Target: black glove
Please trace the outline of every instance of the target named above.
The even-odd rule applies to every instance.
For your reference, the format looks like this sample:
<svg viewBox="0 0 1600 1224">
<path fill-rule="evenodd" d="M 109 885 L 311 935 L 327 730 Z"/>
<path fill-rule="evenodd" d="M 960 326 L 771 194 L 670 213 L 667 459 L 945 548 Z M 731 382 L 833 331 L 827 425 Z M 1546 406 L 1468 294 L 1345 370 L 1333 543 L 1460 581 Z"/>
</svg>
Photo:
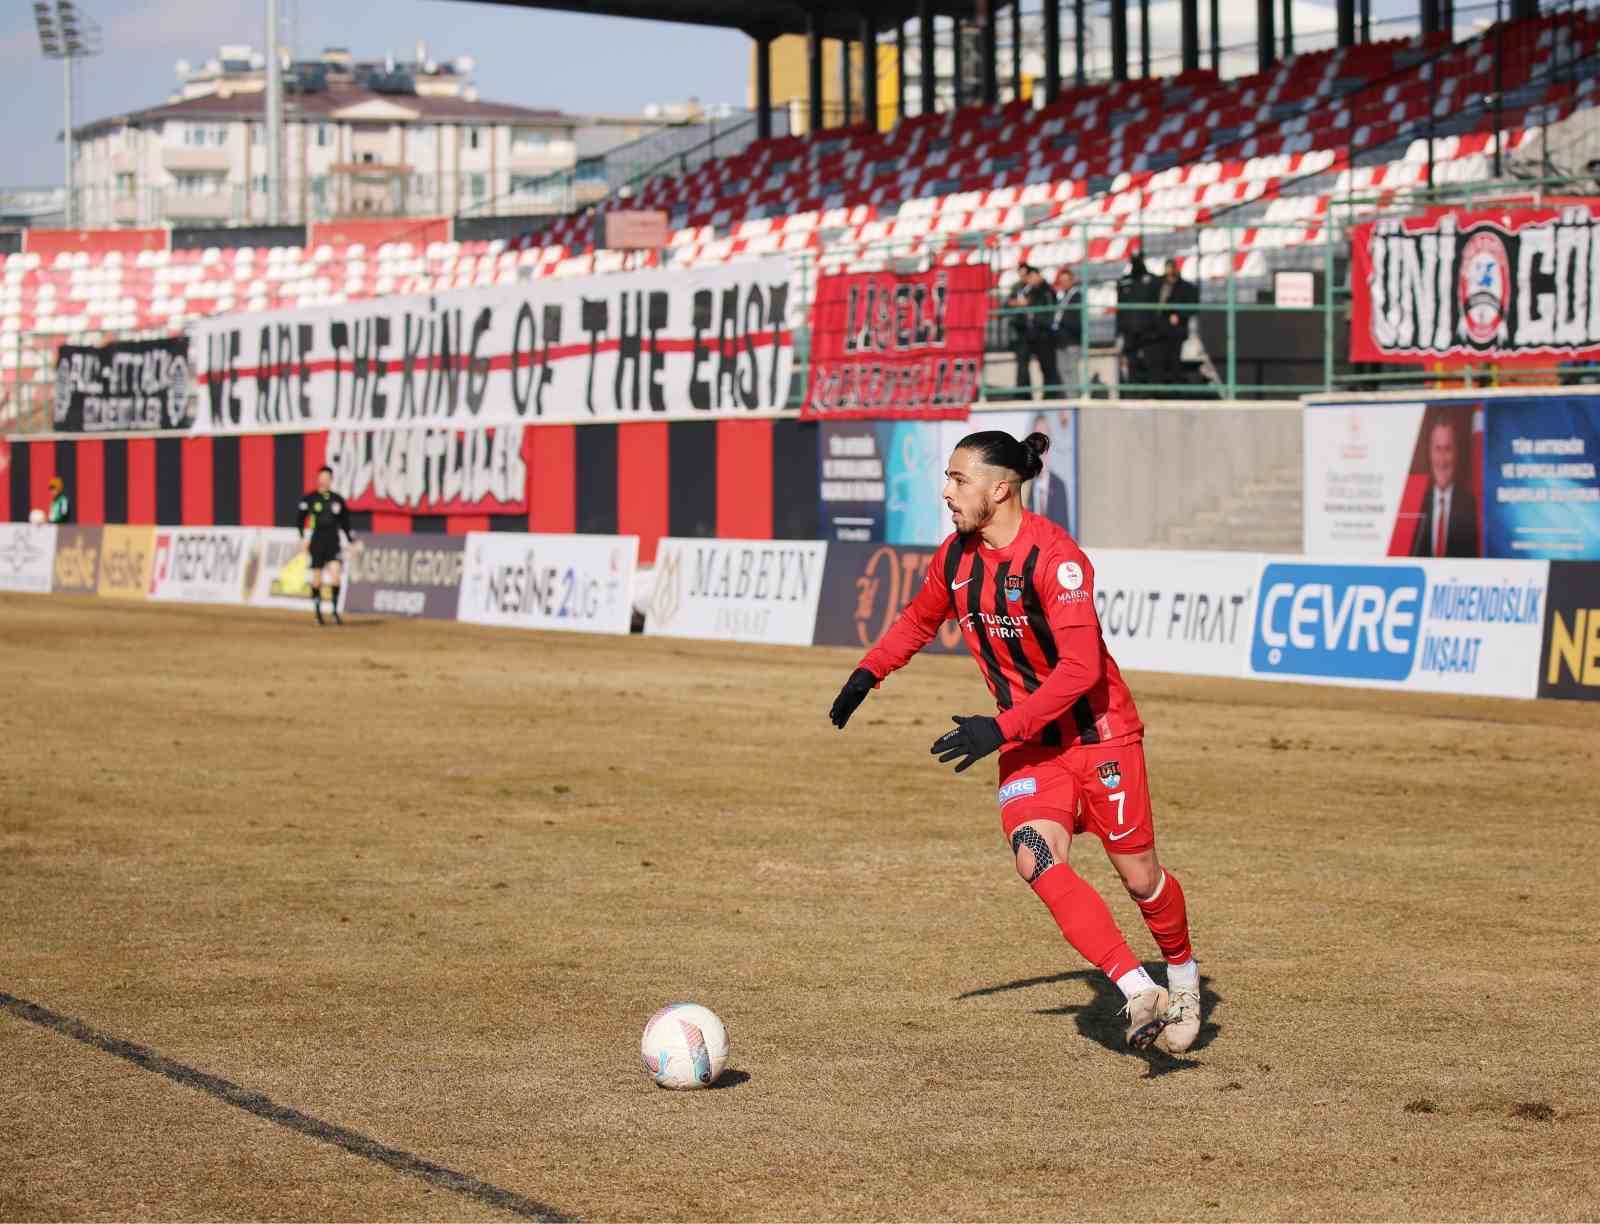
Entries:
<svg viewBox="0 0 1600 1224">
<path fill-rule="evenodd" d="M 856 668 L 834 701 L 830 710 L 830 719 L 837 728 L 843 729 L 854 712 L 879 681 L 872 672 L 864 668 Z"/>
<path fill-rule="evenodd" d="M 978 760 L 998 750 L 1005 741 L 996 719 L 988 716 L 952 716 L 957 728 L 948 732 L 935 741 L 930 752 L 940 756 L 941 764 L 962 758 L 954 768 L 957 773 L 963 772 Z"/>
</svg>

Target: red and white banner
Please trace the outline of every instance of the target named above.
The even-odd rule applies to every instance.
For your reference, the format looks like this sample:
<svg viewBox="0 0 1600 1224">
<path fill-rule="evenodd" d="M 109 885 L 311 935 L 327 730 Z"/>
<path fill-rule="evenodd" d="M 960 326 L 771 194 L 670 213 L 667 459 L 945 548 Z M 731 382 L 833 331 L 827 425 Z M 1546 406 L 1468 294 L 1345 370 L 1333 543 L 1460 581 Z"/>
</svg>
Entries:
<svg viewBox="0 0 1600 1224">
<path fill-rule="evenodd" d="M 1353 230 L 1350 359 L 1364 362 L 1481 361 L 1528 364 L 1600 359 L 1600 202 L 1582 201 L 1539 207 L 1515 207 L 1469 212 L 1439 207 L 1414 218 L 1366 223 Z"/>
<path fill-rule="evenodd" d="M 327 436 L 326 461 L 334 473 L 334 487 L 342 492 L 351 510 L 431 515 L 452 514 L 526 514 L 528 478 L 523 425 L 460 429 L 425 427 L 366 430 L 331 430 Z"/>
<path fill-rule="evenodd" d="M 885 272 L 841 274 L 821 277 L 812 313 L 810 378 L 802 416 L 808 419 L 917 418 L 962 418 L 979 395 L 991 274 L 987 265 L 963 265 L 912 274 Z"/>
<path fill-rule="evenodd" d="M 789 399 L 792 347 L 789 319 L 792 262 L 785 256 L 719 266 L 557 279 L 257 314 L 226 314 L 195 324 L 191 331 L 191 360 L 199 389 L 193 431 L 200 433 L 241 433 L 275 429 L 360 428 L 421 425 L 459 429 L 530 422 L 724 417 L 781 409 Z"/>
</svg>

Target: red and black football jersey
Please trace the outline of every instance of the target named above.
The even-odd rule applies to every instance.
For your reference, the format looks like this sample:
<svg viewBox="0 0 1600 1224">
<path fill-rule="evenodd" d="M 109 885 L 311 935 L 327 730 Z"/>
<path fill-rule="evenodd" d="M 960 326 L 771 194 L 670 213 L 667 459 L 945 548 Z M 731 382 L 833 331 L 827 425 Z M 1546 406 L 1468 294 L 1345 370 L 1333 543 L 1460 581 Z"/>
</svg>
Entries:
<svg viewBox="0 0 1600 1224">
<path fill-rule="evenodd" d="M 1131 694 L 1103 640 L 1094 602 L 1094 570 L 1087 556 L 1062 528 L 1041 517 L 1025 511 L 1017 537 L 1004 549 L 985 548 L 977 534 L 947 537 L 930 564 L 921 590 L 861 664 L 881 680 L 903 665 L 935 635 L 944 619 L 958 619 L 966 643 L 997 703 L 1000 728 L 1009 743 L 1033 743 L 1064 748 L 1140 735 L 1144 729 Z"/>
</svg>

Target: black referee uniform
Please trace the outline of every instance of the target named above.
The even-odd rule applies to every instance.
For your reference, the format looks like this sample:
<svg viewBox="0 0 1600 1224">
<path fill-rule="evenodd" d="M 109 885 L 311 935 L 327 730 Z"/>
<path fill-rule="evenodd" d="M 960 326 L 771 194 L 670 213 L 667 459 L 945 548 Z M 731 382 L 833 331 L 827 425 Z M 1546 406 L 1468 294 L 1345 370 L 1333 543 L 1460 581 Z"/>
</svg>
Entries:
<svg viewBox="0 0 1600 1224">
<path fill-rule="evenodd" d="M 301 537 L 305 538 L 309 532 L 309 564 L 313 572 L 321 571 L 325 566 L 339 559 L 341 548 L 340 534 L 353 544 L 354 536 L 349 524 L 348 509 L 344 498 L 337 493 L 312 490 L 301 498 L 298 508 L 298 520 Z M 311 596 L 317 621 L 322 624 L 320 583 L 312 581 Z M 331 609 L 336 623 L 340 623 L 339 608 L 340 585 L 334 582 L 331 586 Z"/>
</svg>

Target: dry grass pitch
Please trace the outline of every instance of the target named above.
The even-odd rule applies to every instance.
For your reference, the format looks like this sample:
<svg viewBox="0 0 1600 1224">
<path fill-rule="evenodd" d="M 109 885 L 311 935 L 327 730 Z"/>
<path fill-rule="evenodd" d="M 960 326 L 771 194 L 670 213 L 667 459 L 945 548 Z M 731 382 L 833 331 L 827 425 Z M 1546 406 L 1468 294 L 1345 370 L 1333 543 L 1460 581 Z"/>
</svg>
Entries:
<svg viewBox="0 0 1600 1224">
<path fill-rule="evenodd" d="M 0 1218 L 468 1220 L 545 1212 L 589 1219 L 1593 1219 L 1600 1213 L 1593 990 L 1600 971 L 1595 884 L 1599 709 L 1138 676 L 1162 853 L 1187 888 L 1211 1011 L 1199 1048 L 1182 1061 L 1122 1053 L 1112 994 L 1081 965 L 1008 863 L 987 765 L 957 779 L 926 754 L 951 714 L 984 708 L 977 672 L 966 659 L 923 658 L 871 698 L 844 735 L 824 714 L 853 660 L 849 653 L 552 636 L 393 621 L 318 632 L 296 615 L 0 596 L 0 734 L 0 1047 Z M 637 1038 L 651 1011 L 677 997 L 708 1003 L 728 1020 L 734 1046 L 726 1088 L 688 1095 L 657 1091 L 638 1065 Z M 1155 947 L 1092 839 L 1073 854 L 1145 955 Z"/>
</svg>

